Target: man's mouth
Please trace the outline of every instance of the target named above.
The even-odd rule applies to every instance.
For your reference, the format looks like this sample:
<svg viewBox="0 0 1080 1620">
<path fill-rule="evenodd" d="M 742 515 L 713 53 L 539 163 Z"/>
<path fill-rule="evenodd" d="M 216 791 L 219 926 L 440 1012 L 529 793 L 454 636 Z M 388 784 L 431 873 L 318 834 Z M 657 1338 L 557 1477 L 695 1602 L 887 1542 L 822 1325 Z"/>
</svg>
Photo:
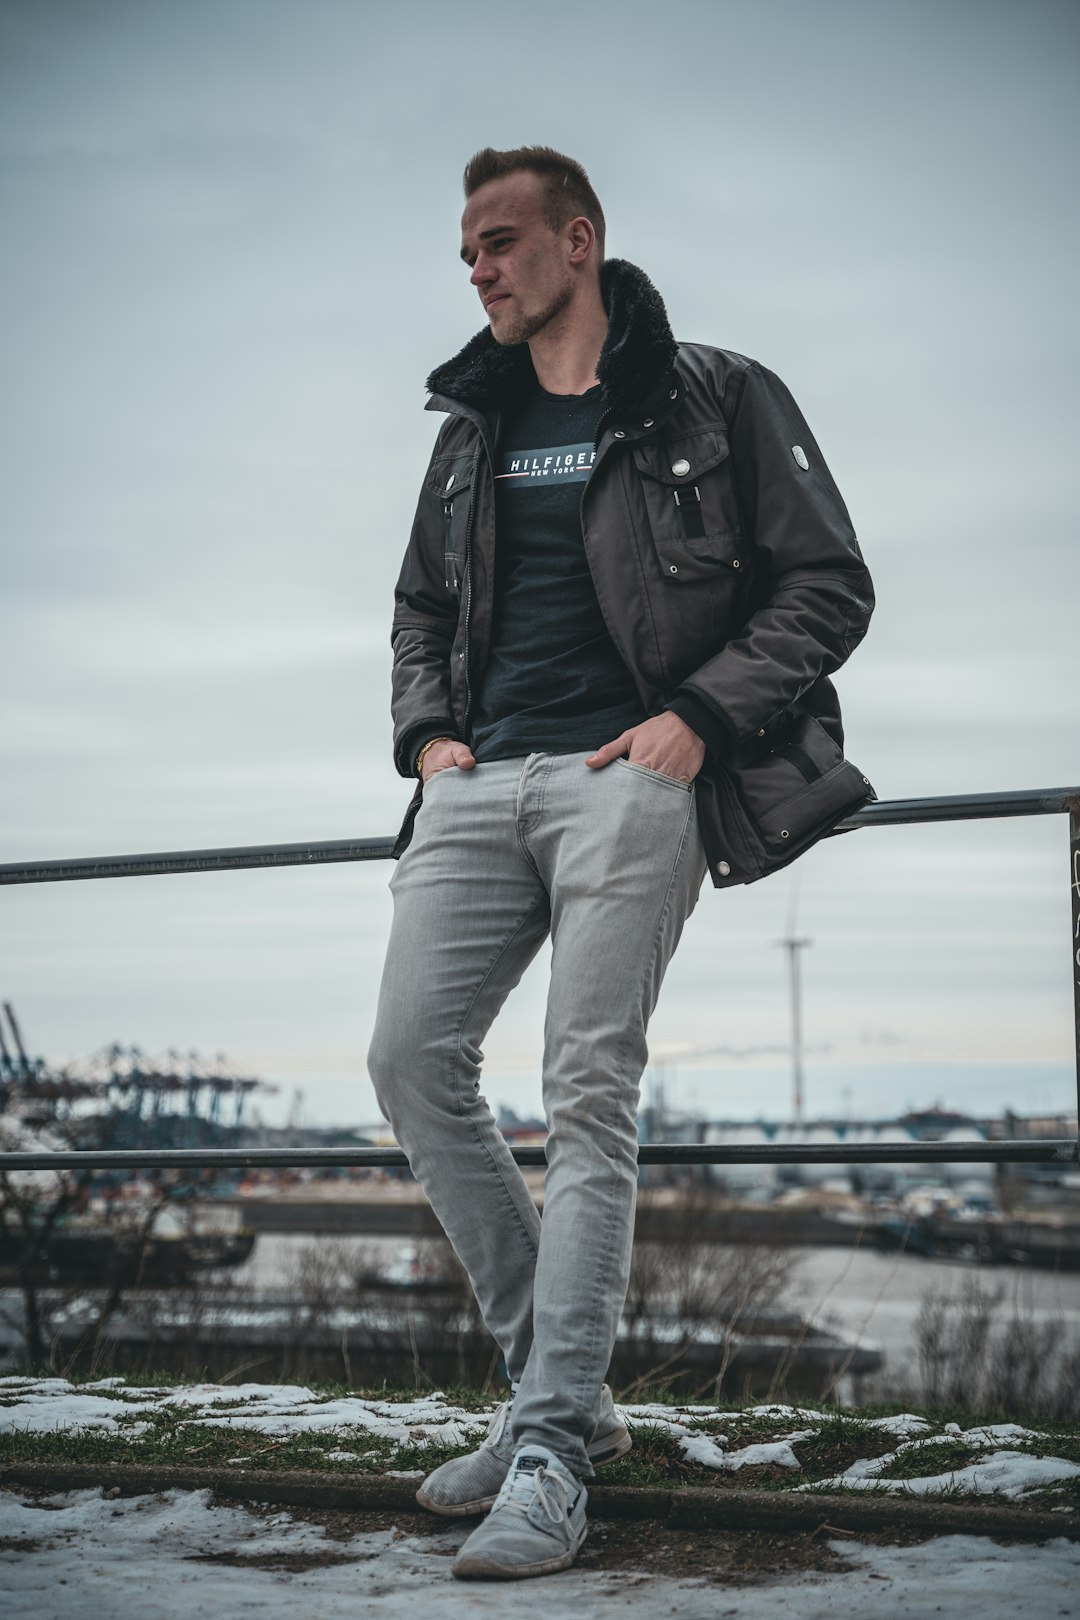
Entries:
<svg viewBox="0 0 1080 1620">
<path fill-rule="evenodd" d="M 509 295 L 500 294 L 496 294 L 487 299 L 485 303 L 485 309 L 489 311 L 496 305 L 508 300 Z"/>
</svg>

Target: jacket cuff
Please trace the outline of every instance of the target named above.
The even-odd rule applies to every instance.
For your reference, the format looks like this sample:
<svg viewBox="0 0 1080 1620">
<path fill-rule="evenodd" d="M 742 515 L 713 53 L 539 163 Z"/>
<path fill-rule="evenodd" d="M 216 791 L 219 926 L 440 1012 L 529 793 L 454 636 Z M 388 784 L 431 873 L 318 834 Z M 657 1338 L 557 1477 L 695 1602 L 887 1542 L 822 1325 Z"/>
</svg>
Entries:
<svg viewBox="0 0 1080 1620">
<path fill-rule="evenodd" d="M 412 778 L 416 778 L 415 762 L 419 752 L 429 740 L 445 737 L 455 741 L 460 741 L 455 722 L 441 724 L 435 720 L 428 720 L 419 723 L 404 734 L 395 751 L 395 765 L 400 775 Z"/>
<path fill-rule="evenodd" d="M 680 688 L 666 704 L 666 710 L 674 713 L 688 725 L 705 744 L 710 753 L 717 758 L 723 758 L 732 752 L 736 744 L 736 740 L 729 726 L 697 696 Z"/>
</svg>

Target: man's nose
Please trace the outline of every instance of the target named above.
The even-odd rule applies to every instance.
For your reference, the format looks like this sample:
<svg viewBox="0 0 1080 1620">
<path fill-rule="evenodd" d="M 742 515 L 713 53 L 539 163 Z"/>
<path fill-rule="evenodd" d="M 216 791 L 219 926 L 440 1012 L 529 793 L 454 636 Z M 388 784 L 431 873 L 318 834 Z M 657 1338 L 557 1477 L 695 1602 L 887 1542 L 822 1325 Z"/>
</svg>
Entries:
<svg viewBox="0 0 1080 1620">
<path fill-rule="evenodd" d="M 491 281 L 495 273 L 493 266 L 482 253 L 477 258 L 470 276 L 470 283 L 478 287 Z"/>
</svg>

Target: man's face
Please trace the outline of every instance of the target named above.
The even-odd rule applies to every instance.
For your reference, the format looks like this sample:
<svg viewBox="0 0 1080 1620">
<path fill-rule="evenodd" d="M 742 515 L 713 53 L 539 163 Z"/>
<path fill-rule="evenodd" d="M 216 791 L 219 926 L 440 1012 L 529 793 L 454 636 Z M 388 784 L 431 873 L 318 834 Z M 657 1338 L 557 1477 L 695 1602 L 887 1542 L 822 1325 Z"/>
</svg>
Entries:
<svg viewBox="0 0 1080 1620">
<path fill-rule="evenodd" d="M 462 260 L 471 267 L 471 280 L 483 302 L 495 341 L 504 346 L 519 344 L 532 338 L 568 305 L 575 286 L 569 260 L 569 239 L 551 229 L 544 217 L 540 179 L 530 172 L 517 172 L 484 184 L 469 198 L 462 219 Z"/>
</svg>

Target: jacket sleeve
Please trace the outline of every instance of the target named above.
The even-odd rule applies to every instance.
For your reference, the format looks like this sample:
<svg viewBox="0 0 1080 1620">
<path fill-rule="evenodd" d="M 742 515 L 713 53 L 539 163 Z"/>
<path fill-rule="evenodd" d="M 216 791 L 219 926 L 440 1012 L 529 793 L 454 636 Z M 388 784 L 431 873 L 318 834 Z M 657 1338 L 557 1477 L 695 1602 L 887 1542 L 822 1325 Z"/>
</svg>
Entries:
<svg viewBox="0 0 1080 1620">
<path fill-rule="evenodd" d="M 747 369 L 728 426 L 732 470 L 745 538 L 753 550 L 754 587 L 750 615 L 740 631 L 714 656 L 685 679 L 668 704 L 720 755 L 790 708 L 815 681 L 840 667 L 864 635 L 874 606 L 873 588 L 844 503 L 805 419 L 781 379 L 754 363 Z"/>
<path fill-rule="evenodd" d="M 458 619 L 458 601 L 445 587 L 442 548 L 442 510 L 430 475 L 442 439 L 439 435 L 422 488 L 410 537 L 395 590 L 395 603 L 391 634 L 393 652 L 392 703 L 394 764 L 401 775 L 413 777 L 416 755 L 427 740 L 437 736 L 459 736 L 451 700 L 450 657 Z"/>
</svg>

